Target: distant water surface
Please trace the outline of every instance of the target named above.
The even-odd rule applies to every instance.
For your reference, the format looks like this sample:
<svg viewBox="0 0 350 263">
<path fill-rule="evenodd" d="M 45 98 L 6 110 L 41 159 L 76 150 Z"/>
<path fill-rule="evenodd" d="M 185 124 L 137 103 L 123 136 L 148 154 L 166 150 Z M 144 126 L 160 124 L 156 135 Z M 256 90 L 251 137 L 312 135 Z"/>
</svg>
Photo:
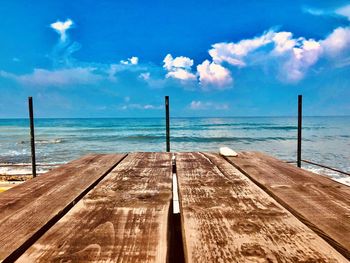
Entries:
<svg viewBox="0 0 350 263">
<path fill-rule="evenodd" d="M 64 163 L 88 153 L 106 153 L 144 151 L 165 151 L 165 123 L 163 118 L 112 118 L 110 119 L 36 119 L 36 139 L 37 161 L 44 164 L 53 163 Z M 228 146 L 238 151 L 262 151 L 284 160 L 296 160 L 297 119 L 293 117 L 239 117 L 235 118 L 171 118 L 171 151 L 218 151 L 220 146 Z M 303 137 L 302 158 L 341 169 L 345 171 L 350 171 L 350 117 L 303 117 Z M 30 163 L 30 151 L 28 123 L 28 119 L 0 119 L 0 163 Z M 325 173 L 339 180 L 349 180 L 343 176 L 311 165 L 303 164 L 305 168 L 318 172 Z M 10 168 L 5 168 L 0 166 L 0 174 L 11 173 Z"/>
</svg>

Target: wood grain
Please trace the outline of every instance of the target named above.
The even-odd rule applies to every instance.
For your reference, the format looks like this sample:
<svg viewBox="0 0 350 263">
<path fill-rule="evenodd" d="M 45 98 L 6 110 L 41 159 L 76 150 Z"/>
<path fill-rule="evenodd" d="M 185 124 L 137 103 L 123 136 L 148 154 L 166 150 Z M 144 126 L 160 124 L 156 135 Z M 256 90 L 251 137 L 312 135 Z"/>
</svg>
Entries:
<svg viewBox="0 0 350 263">
<path fill-rule="evenodd" d="M 227 159 L 238 167 L 260 186 L 302 221 L 326 240 L 347 258 L 350 259 L 350 187 L 339 183 L 328 178 L 296 167 L 261 153 L 253 152 L 243 152 L 237 157 Z"/>
<path fill-rule="evenodd" d="M 347 260 L 320 237 L 298 220 L 266 193 L 219 155 L 212 154 L 190 153 L 181 153 L 176 155 L 177 174 L 178 178 L 184 243 L 186 262 L 347 262 Z"/>
<path fill-rule="evenodd" d="M 134 153 L 129 155 L 87 195 L 77 203 L 75 207 L 64 217 L 59 221 L 19 258 L 17 262 L 165 262 L 167 258 L 168 230 L 168 217 L 170 212 L 172 180 L 171 153 Z"/>
<path fill-rule="evenodd" d="M 126 155 L 89 155 L 55 169 L 45 174 L 39 176 L 0 194 L 0 261 L 4 260 L 11 261 L 19 255 L 28 246 L 44 232 L 46 228 L 61 216 L 91 187 L 95 184 Z"/>
</svg>

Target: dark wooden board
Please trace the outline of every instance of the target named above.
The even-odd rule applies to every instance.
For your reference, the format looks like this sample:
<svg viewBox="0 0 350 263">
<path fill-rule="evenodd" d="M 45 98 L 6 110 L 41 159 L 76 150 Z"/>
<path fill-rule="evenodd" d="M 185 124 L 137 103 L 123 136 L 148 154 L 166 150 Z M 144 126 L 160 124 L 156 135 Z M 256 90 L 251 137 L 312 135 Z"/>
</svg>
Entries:
<svg viewBox="0 0 350 263">
<path fill-rule="evenodd" d="M 172 193 L 172 176 L 171 153 L 131 153 L 87 195 L 83 198 L 59 221 L 19 258 L 17 262 L 166 262 L 168 247 L 168 223 Z"/>
<path fill-rule="evenodd" d="M 115 154 L 111 155 L 89 155 L 55 169 L 45 174 L 39 176 L 0 194 L 0 261 L 4 260 L 11 261 L 19 255 L 48 228 L 73 206 L 76 201 L 80 199 L 83 195 L 101 179 L 126 156 L 122 154 Z"/>
<path fill-rule="evenodd" d="M 261 153 L 252 152 L 239 153 L 238 157 L 229 157 L 229 161 L 238 167 L 260 186 L 296 216 L 304 223 L 326 240 L 347 258 L 350 259 L 350 187 L 337 182 L 325 177 L 296 167 Z"/>
<path fill-rule="evenodd" d="M 345 258 L 315 233 L 301 222 L 265 192 L 223 158 L 215 154 L 189 153 L 181 153 L 176 155 L 176 164 L 179 188 L 184 246 L 186 262 L 319 262 L 348 262 Z"/>
</svg>

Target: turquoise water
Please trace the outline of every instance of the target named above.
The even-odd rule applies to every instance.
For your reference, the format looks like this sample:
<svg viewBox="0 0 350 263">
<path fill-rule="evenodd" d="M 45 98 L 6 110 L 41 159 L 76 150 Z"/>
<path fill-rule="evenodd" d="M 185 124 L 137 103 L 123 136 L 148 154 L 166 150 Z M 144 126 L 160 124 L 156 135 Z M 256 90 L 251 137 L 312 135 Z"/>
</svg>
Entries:
<svg viewBox="0 0 350 263">
<path fill-rule="evenodd" d="M 142 151 L 165 151 L 165 120 L 160 118 L 116 118 L 114 119 L 36 119 L 35 123 L 37 159 L 38 163 L 59 163 L 66 162 L 92 152 L 104 153 Z M 296 155 L 297 121 L 296 117 L 244 117 L 240 118 L 171 118 L 171 151 L 218 151 L 220 146 L 228 146 L 238 151 L 249 150 L 265 152 L 284 160 L 296 160 Z M 348 171 L 350 170 L 350 117 L 303 117 L 303 158 Z M 0 119 L 0 163 L 30 163 L 30 152 L 28 119 Z M 315 169 L 317 168 L 305 165 L 306 168 Z M 331 172 L 330 176 L 337 176 Z"/>
</svg>

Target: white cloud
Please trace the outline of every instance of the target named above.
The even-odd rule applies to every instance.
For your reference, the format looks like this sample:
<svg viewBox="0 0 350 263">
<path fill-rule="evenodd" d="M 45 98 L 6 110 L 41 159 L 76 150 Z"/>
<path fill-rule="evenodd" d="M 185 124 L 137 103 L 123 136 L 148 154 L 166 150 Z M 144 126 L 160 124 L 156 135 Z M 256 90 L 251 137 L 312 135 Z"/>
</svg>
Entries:
<svg viewBox="0 0 350 263">
<path fill-rule="evenodd" d="M 122 106 L 121 109 L 124 110 L 132 109 L 141 110 L 159 110 L 163 109 L 163 106 L 161 105 L 143 104 L 139 104 L 135 103 L 133 104 L 127 104 Z"/>
<path fill-rule="evenodd" d="M 134 56 L 129 59 L 129 60 L 132 65 L 134 65 L 138 64 L 139 58 Z"/>
<path fill-rule="evenodd" d="M 335 10 L 335 13 L 339 15 L 344 16 L 348 18 L 349 21 L 350 19 L 350 5 L 345 5 L 347 6 L 344 6 Z"/>
<path fill-rule="evenodd" d="M 121 60 L 120 63 L 126 65 L 137 65 L 139 61 L 139 58 L 135 56 L 134 56 L 130 58 L 129 58 L 126 60 Z"/>
<path fill-rule="evenodd" d="M 272 39 L 275 44 L 275 46 L 274 51 L 277 53 L 282 53 L 291 50 L 296 46 L 297 42 L 294 38 L 293 40 L 293 34 L 290 32 L 278 32 L 273 35 Z"/>
<path fill-rule="evenodd" d="M 173 71 L 168 72 L 166 75 L 167 78 L 173 78 L 181 80 L 195 80 L 196 78 L 196 76 L 192 73 L 187 71 L 187 70 L 180 68 L 177 69 Z"/>
<path fill-rule="evenodd" d="M 141 80 L 147 84 L 150 88 L 155 89 L 160 89 L 165 87 L 167 83 L 167 80 L 165 79 L 164 78 L 163 72 L 159 72 L 158 73 L 157 68 L 148 68 L 148 70 L 152 70 L 152 74 L 151 72 L 144 72 L 139 74 L 138 77 Z"/>
<path fill-rule="evenodd" d="M 279 75 L 285 80 L 295 82 L 302 79 L 311 66 L 315 65 L 321 58 L 331 58 L 340 54 L 344 51 L 350 49 L 350 27 L 339 27 L 323 40 L 305 39 L 304 37 L 294 38 L 291 32 L 277 32 L 273 38 L 275 46 L 271 54 L 273 55 L 272 59 L 276 60 L 280 62 L 284 65 L 280 68 L 281 71 Z"/>
<path fill-rule="evenodd" d="M 166 75 L 167 78 L 173 78 L 178 79 L 184 81 L 190 80 L 194 80 L 196 79 L 196 75 L 191 72 L 191 68 L 193 65 L 193 60 L 187 57 L 181 56 L 174 58 L 173 58 L 171 54 L 169 54 L 164 58 L 163 63 L 164 63 L 163 68 L 165 68 L 168 72 Z"/>
<path fill-rule="evenodd" d="M 350 4 L 343 6 L 336 9 L 321 9 L 310 7 L 304 7 L 302 8 L 303 12 L 316 16 L 339 16 L 346 17 L 349 21 L 350 19 Z"/>
<path fill-rule="evenodd" d="M 281 65 L 278 69 L 280 78 L 286 81 L 297 82 L 303 78 L 311 66 L 315 65 L 319 60 L 323 56 L 335 55 L 350 47 L 350 28 L 343 28 L 341 27 L 336 29 L 327 37 L 323 40 L 306 39 L 305 37 L 294 38 L 292 33 L 284 31 L 280 32 L 268 31 L 261 36 L 250 39 L 244 39 L 235 43 L 217 43 L 208 51 L 214 62 L 207 62 L 197 66 L 197 70 L 200 77 L 200 84 L 219 83 L 223 86 L 230 82 L 230 75 L 228 69 L 220 69 L 215 66 L 222 66 L 223 63 L 241 67 L 245 66 L 258 65 L 266 67 L 269 60 L 273 64 Z M 218 71 L 221 74 L 210 74 L 214 71 Z M 253 52 L 260 48 L 260 53 Z"/>
<path fill-rule="evenodd" d="M 146 81 L 150 79 L 150 72 L 144 72 L 146 73 L 141 73 L 139 74 L 139 78 L 140 78 Z"/>
<path fill-rule="evenodd" d="M 60 36 L 60 40 L 63 42 L 65 42 L 67 37 L 66 35 L 66 31 L 71 28 L 72 24 L 73 26 L 73 21 L 70 19 L 68 19 L 64 22 L 58 21 L 50 25 Z"/>
<path fill-rule="evenodd" d="M 187 69 L 190 70 L 193 65 L 193 60 L 187 57 L 181 56 L 174 58 L 173 58 L 171 54 L 167 54 L 163 61 L 164 62 L 164 66 L 163 67 L 169 71 L 179 68 Z"/>
<path fill-rule="evenodd" d="M 316 16 L 320 16 L 327 15 L 328 13 L 327 11 L 320 9 L 309 7 L 303 7 L 302 10 L 303 12 Z"/>
<path fill-rule="evenodd" d="M 221 83 L 221 87 L 229 83 L 230 76 L 228 69 L 224 70 L 217 68 L 216 65 L 220 66 L 224 63 L 239 67 L 255 65 L 259 65 L 265 67 L 270 63 L 277 65 L 282 65 L 278 69 L 280 78 L 286 81 L 297 82 L 303 78 L 311 66 L 315 65 L 319 61 L 321 57 L 338 54 L 350 47 L 350 28 L 337 28 L 327 37 L 323 40 L 306 39 L 305 37 L 294 38 L 292 33 L 284 31 L 280 32 L 268 31 L 261 36 L 250 39 L 244 39 L 235 43 L 215 43 L 209 53 L 213 60 L 212 64 L 208 61 L 196 67 L 198 72 L 201 84 L 215 83 Z M 223 74 L 209 74 L 214 71 L 210 69 L 210 65 Z M 253 52 L 260 48 L 259 53 Z M 221 81 L 223 79 L 228 81 Z"/>
<path fill-rule="evenodd" d="M 298 81 L 302 79 L 309 68 L 317 62 L 322 53 L 322 48 L 320 44 L 316 41 L 311 39 L 307 40 L 303 39 L 300 47 L 294 47 L 288 60 L 284 63 L 283 68 L 284 73 L 286 78 L 286 80 L 294 82 Z"/>
<path fill-rule="evenodd" d="M 161 105 L 157 105 L 159 106 L 147 104 L 143 106 L 144 109 L 149 110 L 159 110 L 163 108 L 163 106 Z"/>
<path fill-rule="evenodd" d="M 197 69 L 200 83 L 204 88 L 208 86 L 213 86 L 218 89 L 221 89 L 228 88 L 233 82 L 230 71 L 224 67 L 214 62 L 210 63 L 207 59 L 201 64 L 197 65 Z"/>
<path fill-rule="evenodd" d="M 205 110 L 209 109 L 220 110 L 225 110 L 229 109 L 229 108 L 228 104 L 224 103 L 217 103 L 209 102 L 195 101 L 195 100 L 190 103 L 189 108 L 193 110 Z"/>
<path fill-rule="evenodd" d="M 116 81 L 117 79 L 115 75 L 118 72 L 119 68 L 117 64 L 111 64 L 109 69 L 108 72 L 108 76 L 111 82 L 112 81 Z"/>
<path fill-rule="evenodd" d="M 329 36 L 322 41 L 320 41 L 320 43 L 326 52 L 330 55 L 336 55 L 341 52 L 347 48 L 350 49 L 350 29 L 349 27 L 343 28 L 345 27 L 339 27 L 334 30 Z"/>
<path fill-rule="evenodd" d="M 190 108 L 195 110 L 200 109 L 204 108 L 203 107 L 203 103 L 200 101 L 192 101 L 190 105 Z"/>
<path fill-rule="evenodd" d="M 96 83 L 101 80 L 102 80 L 102 76 L 94 73 L 95 68 L 83 68 L 81 67 L 79 68 L 64 69 L 52 70 L 52 71 L 44 69 L 34 69 L 33 73 L 29 74 L 20 75 L 16 75 L 11 73 L 3 72 L 5 71 L 0 72 L 0 75 L 4 77 L 13 79 L 18 82 L 24 85 L 31 86 L 38 86 L 42 87 L 47 86 L 54 86 L 58 87 L 74 85 L 85 84 L 92 84 Z"/>
<path fill-rule="evenodd" d="M 269 31 L 260 36 L 261 37 L 256 37 L 252 39 L 246 39 L 242 40 L 237 43 L 217 43 L 212 45 L 212 49 L 209 50 L 209 53 L 215 63 L 220 64 L 224 62 L 228 63 L 235 66 L 245 66 L 243 59 L 246 56 L 251 52 L 271 42 L 272 37 L 275 32 Z"/>
</svg>

